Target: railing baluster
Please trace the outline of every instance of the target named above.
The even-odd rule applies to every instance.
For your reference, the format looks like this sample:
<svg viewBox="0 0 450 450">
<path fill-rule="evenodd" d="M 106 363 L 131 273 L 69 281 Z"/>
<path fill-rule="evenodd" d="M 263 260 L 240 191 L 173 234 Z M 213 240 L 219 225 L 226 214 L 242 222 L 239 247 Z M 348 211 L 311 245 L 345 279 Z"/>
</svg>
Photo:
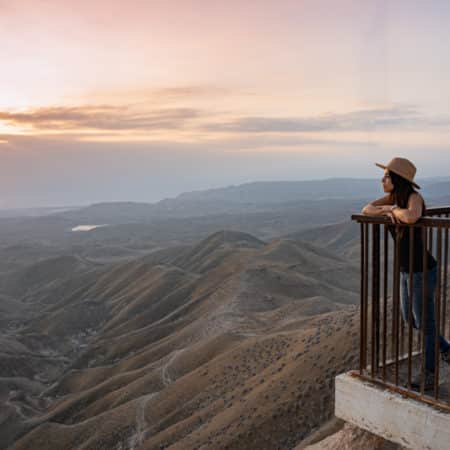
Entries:
<svg viewBox="0 0 450 450">
<path fill-rule="evenodd" d="M 361 267 L 360 276 L 360 374 L 364 373 L 363 372 L 364 364 L 363 346 L 364 326 L 364 288 L 365 258 L 364 249 L 365 235 L 364 237 L 365 230 L 365 226 L 362 222 L 360 225 L 360 263 Z"/>
<path fill-rule="evenodd" d="M 399 234 L 400 230 L 400 226 L 396 225 L 395 231 L 396 235 L 394 263 L 394 296 L 393 294 L 394 302 L 394 331 L 393 335 L 395 350 L 395 383 L 398 387 L 399 381 L 399 314 L 399 290 L 400 286 L 399 285 L 399 263 L 400 265 L 399 259 L 400 239 Z"/>
<path fill-rule="evenodd" d="M 398 256 L 397 241 L 396 228 L 394 232 L 395 234 L 395 239 L 393 243 L 393 256 L 392 279 L 392 291 L 391 300 L 392 304 L 391 309 L 391 338 L 390 359 L 394 361 L 395 355 L 395 328 L 396 306 L 395 296 L 396 288 L 396 276 L 395 272 L 397 265 Z"/>
<path fill-rule="evenodd" d="M 368 246 L 368 225 L 366 222 L 364 225 L 364 278 L 363 301 L 363 340 L 362 344 L 363 346 L 363 369 L 366 370 L 367 368 L 367 329 L 368 307 Z"/>
<path fill-rule="evenodd" d="M 416 230 L 415 227 L 409 227 L 409 281 L 408 304 L 408 389 L 411 389 L 412 365 L 412 355 L 413 333 L 413 291 L 414 293 L 413 286 L 414 280 L 413 276 L 414 272 L 414 238 L 416 231 L 417 233 L 421 230 Z"/>
<path fill-rule="evenodd" d="M 387 306 L 388 284 L 388 273 L 389 237 L 389 233 L 387 225 L 384 225 L 384 279 L 383 306 L 383 349 L 382 353 L 383 363 L 382 373 L 383 381 L 386 382 L 386 377 L 387 339 Z"/>
<path fill-rule="evenodd" d="M 441 270 L 442 260 L 441 262 L 442 254 L 442 229 L 438 227 L 436 231 L 437 233 L 437 251 L 437 282 L 435 296 L 436 315 L 435 320 L 435 372 L 434 385 L 435 399 L 437 400 L 439 396 L 439 374 L 440 338 L 439 340 L 440 333 L 441 307 Z"/>
<path fill-rule="evenodd" d="M 430 254 L 434 255 L 433 242 L 433 227 L 429 227 L 428 229 L 429 233 L 429 247 L 428 247 Z"/>
<path fill-rule="evenodd" d="M 402 319 L 400 322 L 400 355 L 403 357 L 405 353 L 404 348 L 405 330 L 405 323 Z M 401 302 L 401 298 L 399 296 L 399 303 Z"/>
<path fill-rule="evenodd" d="M 380 308 L 379 300 L 380 282 L 379 278 L 380 268 L 380 226 L 377 224 L 373 224 L 372 227 L 372 325 L 371 348 L 371 364 L 372 362 L 371 373 L 373 378 L 378 371 L 379 361 L 380 315 L 379 306 Z"/>
<path fill-rule="evenodd" d="M 421 331 L 422 353 L 422 365 L 421 369 L 422 375 L 421 390 L 421 394 L 424 395 L 425 385 L 426 356 L 426 350 L 425 346 L 426 340 L 425 335 L 426 325 L 426 314 L 427 292 L 427 234 L 427 227 L 422 227 L 422 235 L 423 243 L 422 241 L 423 264 L 422 271 L 422 310 L 420 327 Z"/>
<path fill-rule="evenodd" d="M 449 235 L 449 229 L 447 228 L 445 229 L 444 248 L 444 270 L 443 279 L 444 283 L 443 290 L 443 303 L 442 326 L 442 336 L 446 337 L 446 323 L 447 301 L 447 288 L 448 266 L 448 257 Z M 448 218 L 450 214 L 446 214 L 446 218 Z"/>
</svg>

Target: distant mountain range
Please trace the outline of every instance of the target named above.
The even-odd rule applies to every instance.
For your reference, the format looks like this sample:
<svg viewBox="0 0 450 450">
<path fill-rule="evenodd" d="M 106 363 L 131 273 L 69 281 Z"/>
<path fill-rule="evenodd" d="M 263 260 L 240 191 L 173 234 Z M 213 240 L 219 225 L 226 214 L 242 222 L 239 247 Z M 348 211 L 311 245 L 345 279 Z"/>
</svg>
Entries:
<svg viewBox="0 0 450 450">
<path fill-rule="evenodd" d="M 331 178 L 322 180 L 253 182 L 219 188 L 194 191 L 182 193 L 173 198 L 167 198 L 155 203 L 121 202 L 98 203 L 85 207 L 76 207 L 34 208 L 11 210 L 0 210 L 0 218 L 13 217 L 33 217 L 41 215 L 59 215 L 67 219 L 83 220 L 97 223 L 102 220 L 112 223 L 145 222 L 153 219 L 178 218 L 234 212 L 257 212 L 283 208 L 305 201 L 364 199 L 372 199 L 383 195 L 380 179 Z M 434 177 L 419 180 L 424 196 L 450 200 L 450 177 Z"/>
<path fill-rule="evenodd" d="M 61 214 L 66 218 L 73 218 L 89 220 L 98 222 L 103 220 L 109 223 L 123 223 L 127 221 L 138 222 L 168 218 L 178 218 L 216 214 L 243 213 L 259 212 L 289 208 L 294 208 L 310 202 L 328 202 L 340 200 L 367 200 L 384 196 L 380 180 L 334 178 L 332 179 L 304 181 L 256 182 L 234 186 L 183 193 L 174 198 L 165 199 L 153 204 L 137 203 L 110 203 L 96 204 L 80 210 L 72 210 Z M 425 197 L 434 197 L 431 201 L 450 201 L 450 180 L 432 179 L 422 180 L 422 192 Z"/>
<path fill-rule="evenodd" d="M 293 201 L 301 199 L 344 198 L 359 198 L 376 195 L 381 192 L 381 180 L 352 178 L 331 178 L 322 180 L 254 182 L 220 188 L 182 193 L 174 200 L 211 200 L 230 201 L 236 203 L 276 203 Z M 446 178 L 439 177 L 420 180 L 422 189 L 427 190 L 432 189 L 434 193 L 448 191 L 450 184 L 450 177 Z"/>
</svg>

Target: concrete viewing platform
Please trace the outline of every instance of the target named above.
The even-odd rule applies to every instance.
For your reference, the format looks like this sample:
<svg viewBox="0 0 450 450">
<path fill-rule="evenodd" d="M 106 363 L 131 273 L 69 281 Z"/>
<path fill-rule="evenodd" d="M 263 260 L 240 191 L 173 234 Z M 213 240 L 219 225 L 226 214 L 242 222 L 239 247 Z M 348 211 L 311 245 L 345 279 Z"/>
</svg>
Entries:
<svg viewBox="0 0 450 450">
<path fill-rule="evenodd" d="M 351 424 L 409 449 L 422 450 L 450 450 L 450 365 L 446 354 L 440 354 L 440 336 L 450 340 L 450 305 L 448 301 L 450 280 L 449 262 L 450 206 L 425 209 L 427 214 L 413 223 L 398 223 L 392 228 L 390 219 L 379 215 L 353 214 L 352 219 L 360 225 L 360 314 L 359 361 L 358 370 L 339 375 L 335 380 L 335 415 Z M 436 261 L 436 278 L 433 284 L 421 282 L 420 289 L 412 289 L 419 278 L 413 274 L 426 272 L 428 254 Z M 402 281 L 401 260 L 405 255 L 408 261 L 409 284 L 404 285 Z M 434 321 L 429 320 L 426 302 L 434 302 Z M 417 250 L 422 256 L 422 268 L 417 268 L 414 259 Z M 425 378 L 426 366 L 436 368 L 434 375 Z M 400 245 L 403 238 L 408 235 L 407 241 L 408 251 Z M 421 236 L 421 243 L 416 243 L 414 236 Z M 429 355 L 430 345 L 434 347 L 434 355 Z M 425 319 L 426 326 L 421 326 L 421 317 Z M 414 307 L 414 302 L 419 298 L 419 303 Z M 435 360 L 428 360 L 428 355 Z"/>
<path fill-rule="evenodd" d="M 335 377 L 335 416 L 390 441 L 394 442 L 411 449 L 424 450 L 450 450 L 450 407 L 447 411 L 414 399 L 361 378 L 354 372 L 348 372 Z"/>
</svg>

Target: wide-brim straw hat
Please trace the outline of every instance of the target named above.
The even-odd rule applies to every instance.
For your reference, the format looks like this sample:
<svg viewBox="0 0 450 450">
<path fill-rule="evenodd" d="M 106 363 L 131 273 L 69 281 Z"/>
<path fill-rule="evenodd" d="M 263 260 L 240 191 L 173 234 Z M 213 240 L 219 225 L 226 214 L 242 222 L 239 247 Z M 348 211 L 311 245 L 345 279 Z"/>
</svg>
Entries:
<svg viewBox="0 0 450 450">
<path fill-rule="evenodd" d="M 387 169 L 392 172 L 393 172 L 407 180 L 412 183 L 415 188 L 420 189 L 419 185 L 413 181 L 416 173 L 416 167 L 412 162 L 405 158 L 398 157 L 394 157 L 387 165 L 376 163 L 375 164 L 379 167 L 383 169 Z"/>
</svg>

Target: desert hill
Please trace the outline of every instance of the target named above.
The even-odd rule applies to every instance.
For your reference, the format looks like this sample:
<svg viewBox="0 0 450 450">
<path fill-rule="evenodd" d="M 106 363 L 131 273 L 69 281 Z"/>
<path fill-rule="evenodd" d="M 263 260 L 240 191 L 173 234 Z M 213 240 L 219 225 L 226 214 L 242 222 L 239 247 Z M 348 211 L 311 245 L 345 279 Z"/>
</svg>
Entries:
<svg viewBox="0 0 450 450">
<path fill-rule="evenodd" d="M 295 240 L 302 240 L 331 250 L 344 259 L 359 261 L 360 243 L 360 226 L 356 223 L 347 219 L 346 221 L 324 225 L 303 230 L 285 236 Z"/>
<path fill-rule="evenodd" d="M 3 290 L 12 296 L 19 298 L 23 297 L 28 291 L 33 291 L 37 286 L 42 287 L 49 283 L 54 283 L 58 280 L 70 278 L 79 273 L 92 269 L 96 265 L 77 255 L 62 255 L 55 257 L 46 259 L 24 267 L 9 276 L 3 286 Z"/>
<path fill-rule="evenodd" d="M 6 421 L 1 422 L 0 433 L 14 449 L 44 448 L 113 448 L 121 443 L 122 448 L 238 448 L 281 448 L 297 443 L 332 413 L 332 375 L 349 366 L 354 359 L 353 342 L 356 338 L 355 304 L 358 298 L 358 269 L 330 250 L 305 242 L 283 239 L 265 242 L 245 232 L 221 230 L 194 244 L 156 251 L 125 262 L 97 265 L 73 257 L 61 260 L 59 277 L 53 284 L 44 276 L 46 264 L 51 273 L 56 260 L 50 260 L 19 271 L 14 275 L 16 301 L 24 302 L 32 311 L 26 321 L 8 334 L 9 349 L 21 350 L 22 360 L 8 359 L 8 370 L 1 366 L 4 386 L 13 383 L 30 353 L 51 357 L 52 365 L 29 363 L 29 378 L 40 380 L 24 389 L 22 397 L 6 399 Z M 17 288 L 18 280 L 30 280 L 25 291 Z"/>
<path fill-rule="evenodd" d="M 256 337 L 229 336 L 226 345 L 216 337 L 207 347 L 182 349 L 167 356 L 156 367 L 144 366 L 145 370 L 128 370 L 120 375 L 113 376 L 93 387 L 76 390 L 57 399 L 39 419 L 34 419 L 36 428 L 16 442 L 14 449 L 38 448 L 45 443 L 51 448 L 68 448 L 79 444 L 86 448 L 112 448 L 120 443 L 121 447 L 146 449 L 167 448 L 179 449 L 192 448 L 290 448 L 332 415 L 332 380 L 334 375 L 350 366 L 355 360 L 357 325 L 352 319 L 354 311 L 323 317 L 314 328 L 306 328 L 288 333 L 277 333 Z M 336 346 L 336 342 L 348 342 L 348 347 L 342 345 Z M 80 384 L 70 385 L 78 389 Z"/>
</svg>

